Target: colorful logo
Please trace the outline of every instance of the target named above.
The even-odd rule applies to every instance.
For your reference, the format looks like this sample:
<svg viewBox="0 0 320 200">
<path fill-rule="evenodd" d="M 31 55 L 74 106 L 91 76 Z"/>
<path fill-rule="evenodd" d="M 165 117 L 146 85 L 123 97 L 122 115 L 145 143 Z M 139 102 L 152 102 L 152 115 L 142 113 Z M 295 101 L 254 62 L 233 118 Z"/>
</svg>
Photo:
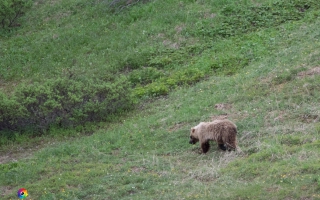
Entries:
<svg viewBox="0 0 320 200">
<path fill-rule="evenodd" d="M 17 194 L 19 199 L 25 199 L 28 195 L 28 193 L 26 189 L 24 188 L 22 188 L 18 190 Z"/>
</svg>

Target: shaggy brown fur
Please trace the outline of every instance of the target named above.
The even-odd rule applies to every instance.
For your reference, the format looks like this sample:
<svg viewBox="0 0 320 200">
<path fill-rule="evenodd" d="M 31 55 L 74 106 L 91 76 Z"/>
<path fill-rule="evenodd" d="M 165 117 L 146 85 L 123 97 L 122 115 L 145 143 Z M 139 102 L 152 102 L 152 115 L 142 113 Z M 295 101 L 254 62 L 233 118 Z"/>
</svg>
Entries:
<svg viewBox="0 0 320 200">
<path fill-rule="evenodd" d="M 203 153 L 207 153 L 210 147 L 209 141 L 215 141 L 217 142 L 220 149 L 225 150 L 228 148 L 228 150 L 232 149 L 235 150 L 237 146 L 236 140 L 237 128 L 235 124 L 229 120 L 225 119 L 221 120 L 217 120 L 210 122 L 202 122 L 200 123 L 196 126 L 192 128 L 191 127 L 190 138 L 189 144 L 196 144 L 199 140 L 202 150 Z"/>
</svg>

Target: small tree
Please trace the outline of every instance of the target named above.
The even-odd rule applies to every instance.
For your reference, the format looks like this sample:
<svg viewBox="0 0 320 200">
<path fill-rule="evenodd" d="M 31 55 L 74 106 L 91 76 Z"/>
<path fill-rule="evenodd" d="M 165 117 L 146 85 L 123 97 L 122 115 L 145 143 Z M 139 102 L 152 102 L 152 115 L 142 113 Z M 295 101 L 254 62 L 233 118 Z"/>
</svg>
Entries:
<svg viewBox="0 0 320 200">
<path fill-rule="evenodd" d="M 9 27 L 18 26 L 17 21 L 17 19 L 23 15 L 27 9 L 31 7 L 32 5 L 32 0 L 1 0 L 0 3 L 0 23 L 3 29 L 4 28 Z"/>
</svg>

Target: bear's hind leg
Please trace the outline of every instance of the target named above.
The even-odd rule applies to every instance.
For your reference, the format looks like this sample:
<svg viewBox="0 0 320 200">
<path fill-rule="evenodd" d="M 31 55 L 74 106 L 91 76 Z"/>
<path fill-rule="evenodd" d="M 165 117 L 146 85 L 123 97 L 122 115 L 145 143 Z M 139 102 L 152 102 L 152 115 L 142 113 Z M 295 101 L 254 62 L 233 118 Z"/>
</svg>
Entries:
<svg viewBox="0 0 320 200">
<path fill-rule="evenodd" d="M 234 142 L 229 142 L 231 143 L 226 143 L 226 145 L 228 149 L 228 151 L 235 150 L 236 150 L 236 143 Z"/>
<path fill-rule="evenodd" d="M 222 144 L 218 144 L 219 148 L 224 151 L 228 150 L 227 149 L 223 143 Z"/>
<path fill-rule="evenodd" d="M 207 153 L 209 150 L 210 146 L 209 141 L 207 141 L 203 143 L 202 142 L 201 146 L 203 153 Z"/>
</svg>

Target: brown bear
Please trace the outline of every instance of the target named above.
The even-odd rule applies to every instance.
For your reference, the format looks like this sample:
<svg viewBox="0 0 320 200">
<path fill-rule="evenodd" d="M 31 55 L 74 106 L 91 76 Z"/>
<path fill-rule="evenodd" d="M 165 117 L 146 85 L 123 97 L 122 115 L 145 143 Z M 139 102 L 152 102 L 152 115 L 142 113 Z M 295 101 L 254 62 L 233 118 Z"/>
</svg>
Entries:
<svg viewBox="0 0 320 200">
<path fill-rule="evenodd" d="M 217 142 L 220 149 L 225 151 L 226 149 L 231 150 L 231 149 L 235 150 L 237 146 L 236 140 L 237 128 L 235 124 L 229 120 L 225 119 L 221 120 L 215 120 L 211 122 L 202 122 L 200 123 L 196 126 L 192 128 L 191 127 L 190 138 L 189 144 L 196 144 L 199 140 L 202 150 L 203 153 L 207 153 L 210 147 L 209 141 L 215 141 Z"/>
</svg>

